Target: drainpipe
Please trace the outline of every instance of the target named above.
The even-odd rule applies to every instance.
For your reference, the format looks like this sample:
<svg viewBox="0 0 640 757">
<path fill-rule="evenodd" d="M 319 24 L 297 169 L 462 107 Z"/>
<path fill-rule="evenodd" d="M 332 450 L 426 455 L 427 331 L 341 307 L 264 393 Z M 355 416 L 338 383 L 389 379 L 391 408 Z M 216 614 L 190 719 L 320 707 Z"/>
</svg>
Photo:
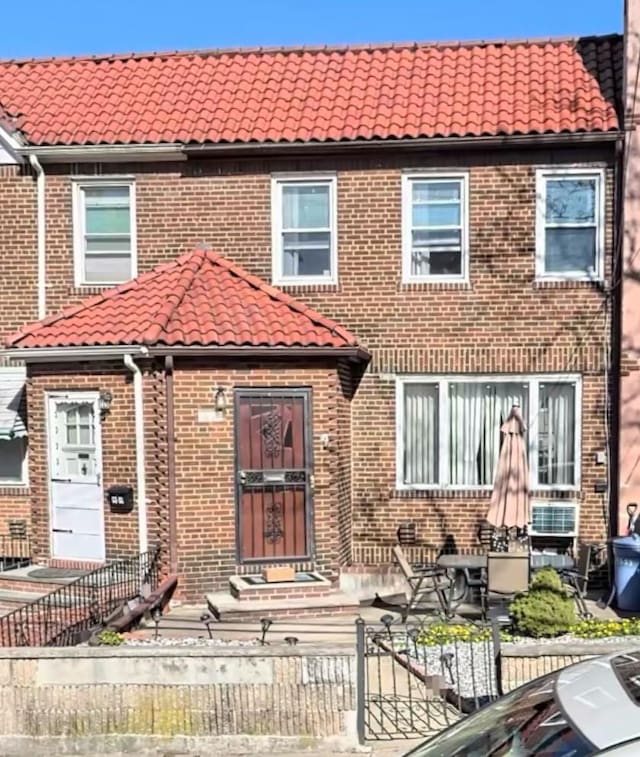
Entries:
<svg viewBox="0 0 640 757">
<path fill-rule="evenodd" d="M 166 395 L 167 430 L 167 458 L 168 480 L 168 509 L 169 531 L 169 572 L 171 576 L 177 574 L 177 519 L 176 496 L 176 470 L 175 437 L 174 390 L 174 357 L 168 354 L 165 359 Z"/>
<path fill-rule="evenodd" d="M 45 173 L 36 155 L 29 155 L 29 161 L 36 174 L 37 190 L 37 256 L 38 278 L 38 319 L 40 320 L 46 316 L 46 224 L 45 201 Z"/>
<path fill-rule="evenodd" d="M 125 367 L 133 374 L 135 429 L 136 459 L 136 471 L 138 503 L 139 552 L 145 554 L 148 550 L 147 515 L 146 484 L 145 475 L 145 450 L 143 394 L 143 379 L 141 370 L 130 354 L 125 354 L 123 358 Z M 148 350 L 144 349 L 140 351 L 142 355 L 148 354 Z"/>
</svg>

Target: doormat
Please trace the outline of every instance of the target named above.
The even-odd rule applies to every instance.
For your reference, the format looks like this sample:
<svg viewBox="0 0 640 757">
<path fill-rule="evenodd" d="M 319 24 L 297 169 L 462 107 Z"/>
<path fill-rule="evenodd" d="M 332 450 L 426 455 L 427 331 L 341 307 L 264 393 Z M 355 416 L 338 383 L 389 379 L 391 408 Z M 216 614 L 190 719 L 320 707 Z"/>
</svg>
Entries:
<svg viewBox="0 0 640 757">
<path fill-rule="evenodd" d="M 65 568 L 59 568 L 51 567 L 49 568 L 37 568 L 30 571 L 27 573 L 28 578 L 39 579 L 55 579 L 78 578 L 87 575 L 90 571 L 81 569 Z"/>
<path fill-rule="evenodd" d="M 322 583 L 323 581 L 322 577 L 311 572 L 297 572 L 295 575 L 294 582 L 299 583 Z M 261 585 L 267 583 L 261 574 L 257 574 L 253 575 L 243 575 L 238 577 L 249 586 Z M 269 582 L 271 585 L 279 582 Z"/>
</svg>

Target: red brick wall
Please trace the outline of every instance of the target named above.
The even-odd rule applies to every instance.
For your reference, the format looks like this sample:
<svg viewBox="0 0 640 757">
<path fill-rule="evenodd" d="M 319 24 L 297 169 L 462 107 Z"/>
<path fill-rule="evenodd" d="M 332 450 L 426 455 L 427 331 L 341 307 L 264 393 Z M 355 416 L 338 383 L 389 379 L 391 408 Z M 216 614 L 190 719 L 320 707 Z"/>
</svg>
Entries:
<svg viewBox="0 0 640 757">
<path fill-rule="evenodd" d="M 417 151 L 406 154 L 288 160 L 215 159 L 165 165 L 95 166 L 87 170 L 130 173 L 136 176 L 139 269 L 144 270 L 204 242 L 269 281 L 271 268 L 270 173 L 277 171 L 337 170 L 338 180 L 338 232 L 339 284 L 335 287 L 290 288 L 297 297 L 356 332 L 375 357 L 354 398 L 352 424 L 353 559 L 360 560 L 371 545 L 392 543 L 398 521 L 409 516 L 419 519 L 421 539 L 438 540 L 451 529 L 459 542 L 472 538 L 470 524 L 487 507 L 486 495 L 440 493 L 407 497 L 395 491 L 394 387 L 388 376 L 395 373 L 566 372 L 583 374 L 581 527 L 584 536 L 605 536 L 605 496 L 593 492 L 593 482 L 607 478 L 605 469 L 594 464 L 594 452 L 605 447 L 604 399 L 605 337 L 607 328 L 602 293 L 594 284 L 539 285 L 534 282 L 535 168 L 540 165 L 603 162 L 607 163 L 607 278 L 611 277 L 613 213 L 613 149 L 579 148 L 570 150 L 490 151 Z M 470 285 L 401 284 L 401 173 L 408 167 L 469 169 L 470 203 Z M 70 173 L 77 174 L 76 167 L 47 167 L 49 309 L 56 309 L 84 295 L 73 288 Z M 345 507 L 341 509 L 339 532 L 344 543 L 349 533 Z M 345 459 L 338 464 L 346 471 Z"/>
</svg>

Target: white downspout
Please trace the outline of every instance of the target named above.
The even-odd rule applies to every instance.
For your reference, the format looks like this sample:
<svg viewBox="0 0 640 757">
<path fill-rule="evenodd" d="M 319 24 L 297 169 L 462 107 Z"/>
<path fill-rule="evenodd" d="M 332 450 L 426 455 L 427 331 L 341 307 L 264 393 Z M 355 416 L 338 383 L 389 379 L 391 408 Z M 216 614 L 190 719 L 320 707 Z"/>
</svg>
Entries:
<svg viewBox="0 0 640 757">
<path fill-rule="evenodd" d="M 37 257 L 38 279 L 37 289 L 38 295 L 38 319 L 40 320 L 46 316 L 46 223 L 45 200 L 45 173 L 36 155 L 29 155 L 29 161 L 36 174 L 37 190 Z"/>
<path fill-rule="evenodd" d="M 135 427 L 137 492 L 138 508 L 139 547 L 140 554 L 148 551 L 147 517 L 146 482 L 145 477 L 145 449 L 144 428 L 143 381 L 142 373 L 139 367 L 134 361 L 131 354 L 124 354 L 124 365 L 133 373 L 134 403 Z"/>
</svg>

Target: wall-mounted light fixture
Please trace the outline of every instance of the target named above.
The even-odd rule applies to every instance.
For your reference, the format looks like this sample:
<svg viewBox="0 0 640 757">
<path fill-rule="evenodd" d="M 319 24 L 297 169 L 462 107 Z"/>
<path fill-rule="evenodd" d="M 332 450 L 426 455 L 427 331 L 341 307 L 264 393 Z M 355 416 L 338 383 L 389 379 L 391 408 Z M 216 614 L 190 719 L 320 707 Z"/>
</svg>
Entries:
<svg viewBox="0 0 640 757">
<path fill-rule="evenodd" d="M 113 397 L 112 393 L 108 390 L 101 390 L 99 396 L 99 408 L 101 416 L 103 417 L 110 412 L 110 408 L 112 403 Z"/>
<path fill-rule="evenodd" d="M 225 391 L 223 387 L 219 387 L 215 389 L 214 400 L 214 406 L 216 411 L 222 413 L 226 410 L 227 406 L 227 401 Z"/>
</svg>

